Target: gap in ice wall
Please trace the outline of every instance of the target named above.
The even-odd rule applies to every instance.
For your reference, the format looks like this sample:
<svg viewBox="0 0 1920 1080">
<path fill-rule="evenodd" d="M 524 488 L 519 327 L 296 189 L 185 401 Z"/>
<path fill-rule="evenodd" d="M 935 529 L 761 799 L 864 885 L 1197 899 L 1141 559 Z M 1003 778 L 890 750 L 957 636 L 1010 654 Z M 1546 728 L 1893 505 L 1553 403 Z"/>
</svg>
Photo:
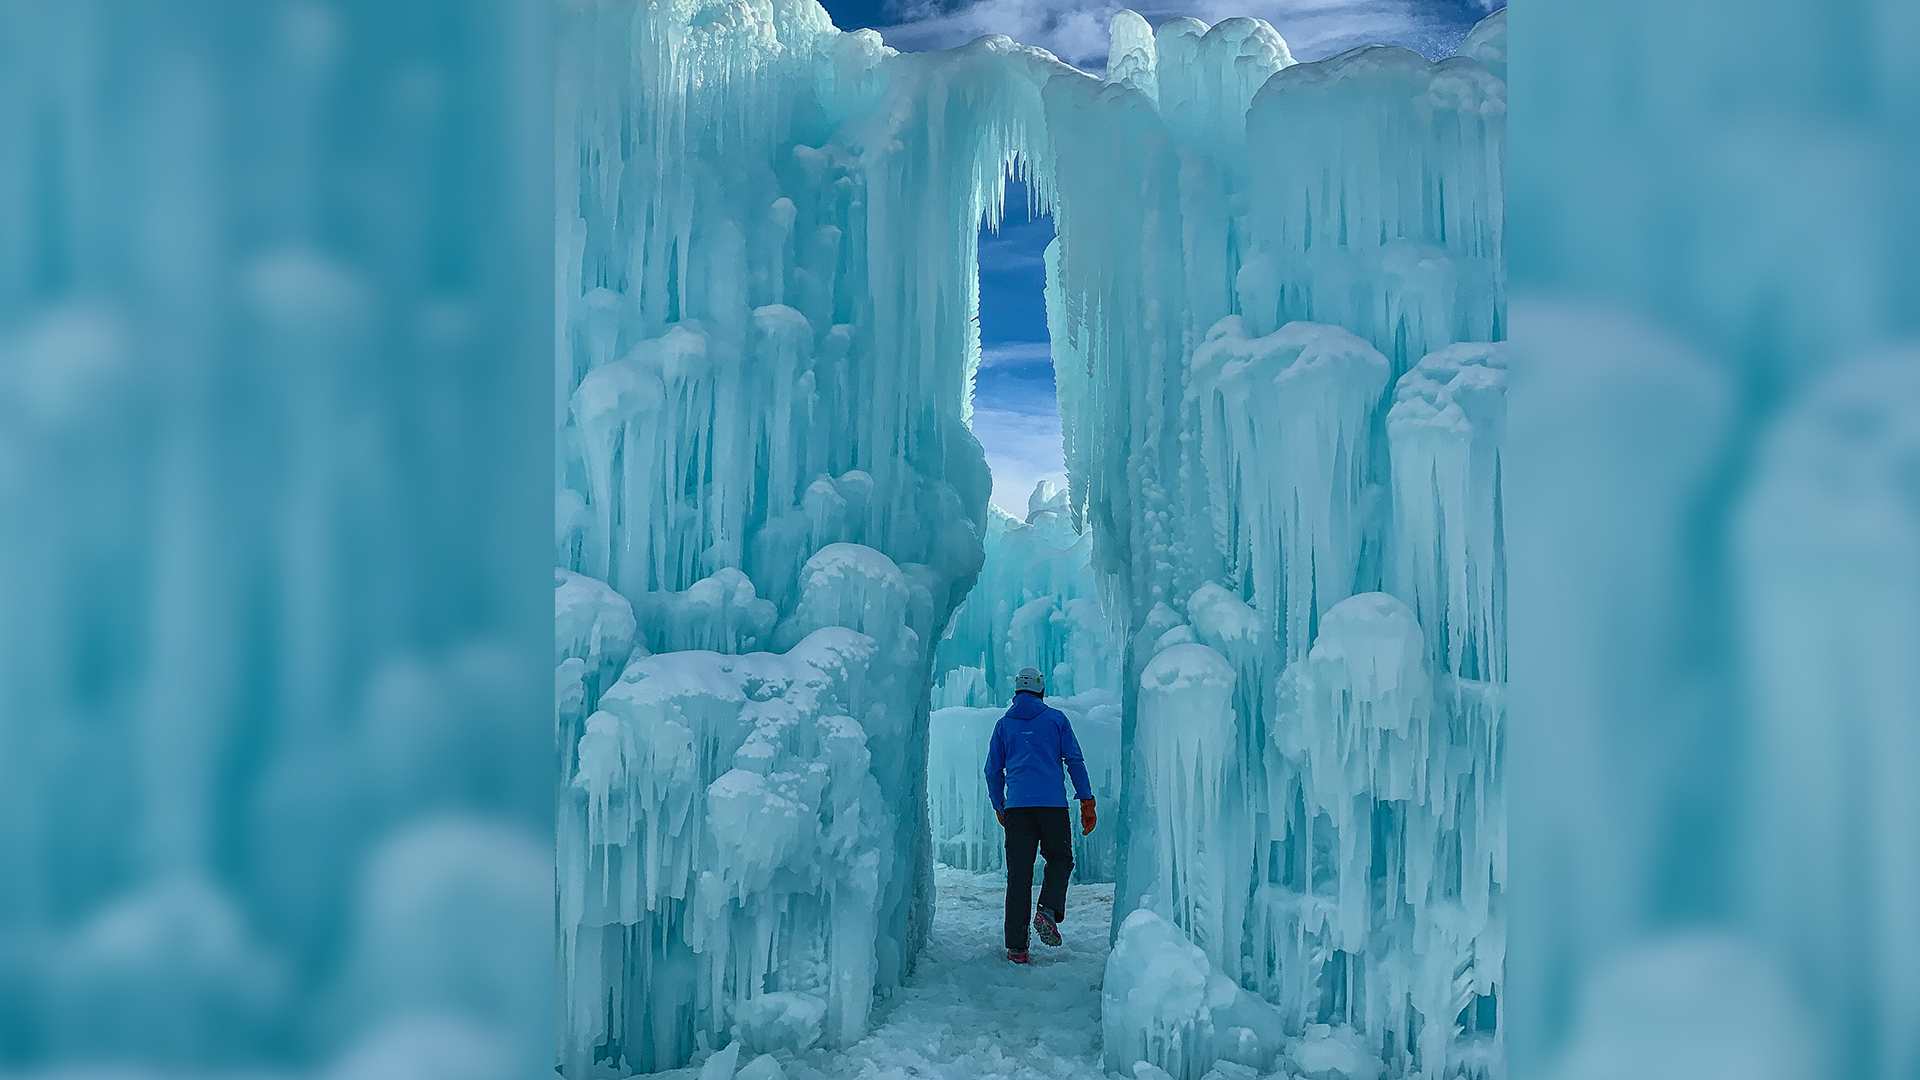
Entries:
<svg viewBox="0 0 1920 1080">
<path fill-rule="evenodd" d="M 1064 493 L 1043 480 L 1033 490 L 1024 522 L 990 506 L 985 559 L 977 585 L 954 616 L 938 649 L 929 766 L 931 825 L 936 859 L 964 869 L 995 870 L 1004 866 L 1003 835 L 988 800 L 982 772 L 988 739 L 1013 697 L 1012 679 L 1021 667 L 1036 667 L 1046 678 L 1047 702 L 1065 713 L 1082 747 L 1096 798 L 1116 806 L 1120 774 L 1119 633 L 1100 605 L 1091 564 L 1091 540 L 1073 525 Z M 1116 829 L 1111 824 L 1088 837 L 1075 836 L 1074 881 L 1112 881 L 1117 869 Z"/>
<path fill-rule="evenodd" d="M 981 355 L 973 386 L 971 424 L 993 475 L 992 504 L 1018 520 L 1026 517 L 1030 496 L 1042 480 L 1064 490 L 1067 482 L 1045 299 L 1045 249 L 1054 236 L 1051 215 L 1034 211 L 1035 192 L 1017 177 L 1006 183 L 1006 216 L 996 229 L 983 227 L 979 242 L 979 324 Z"/>
<path fill-rule="evenodd" d="M 993 473 L 993 505 L 989 506 L 983 570 L 938 647 L 929 767 L 930 821 L 937 860 L 974 871 L 1004 867 L 1004 836 L 986 796 L 981 765 L 995 724 L 1012 698 L 1014 673 L 1033 666 L 1046 676 L 1048 702 L 1069 717 L 1086 757 L 1096 796 L 1114 803 L 1119 778 L 1118 633 L 1100 607 L 1091 565 L 1091 542 L 1069 514 L 1060 419 L 1047 321 L 1045 251 L 1054 234 L 1050 217 L 1036 211 L 1037 193 L 1016 176 L 1005 184 L 1005 220 L 981 231 L 979 319 L 982 358 L 975 376 L 971 423 Z M 1074 881 L 1111 881 L 1117 869 L 1112 826 L 1075 840 Z"/>
</svg>

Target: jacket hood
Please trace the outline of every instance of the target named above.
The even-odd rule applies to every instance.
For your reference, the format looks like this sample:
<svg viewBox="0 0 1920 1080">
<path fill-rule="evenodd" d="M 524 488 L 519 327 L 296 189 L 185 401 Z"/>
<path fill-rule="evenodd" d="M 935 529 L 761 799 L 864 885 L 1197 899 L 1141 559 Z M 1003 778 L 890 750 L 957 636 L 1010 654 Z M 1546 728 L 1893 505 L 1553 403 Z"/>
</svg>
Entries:
<svg viewBox="0 0 1920 1080">
<path fill-rule="evenodd" d="M 1028 693 L 1016 693 L 1007 713 L 1023 719 L 1034 717 L 1048 710 L 1047 706 L 1042 698 Z"/>
</svg>

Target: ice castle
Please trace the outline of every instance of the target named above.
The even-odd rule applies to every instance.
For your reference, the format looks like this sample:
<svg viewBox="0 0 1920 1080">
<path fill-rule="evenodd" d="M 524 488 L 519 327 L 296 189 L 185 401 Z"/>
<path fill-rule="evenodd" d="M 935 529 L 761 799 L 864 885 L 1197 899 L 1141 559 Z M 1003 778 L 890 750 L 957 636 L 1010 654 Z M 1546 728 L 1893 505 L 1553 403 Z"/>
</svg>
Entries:
<svg viewBox="0 0 1920 1080">
<path fill-rule="evenodd" d="M 565 987 L 563 1073 L 574 1079 L 677 1067 L 736 1038 L 749 1051 L 852 1043 L 910 970 L 930 924 L 935 845 L 966 841 L 943 769 L 929 776 L 935 709 L 992 701 L 1009 634 L 1105 700 L 1116 746 L 1112 866 L 1119 885 L 1102 1014 L 1108 1068 L 1139 1062 L 1193 1080 L 1220 1061 L 1313 1075 L 1488 1076 L 1502 1071 L 1505 568 L 1500 496 L 1506 361 L 1503 259 L 1505 15 L 1491 16 L 1445 61 L 1374 47 L 1303 65 L 1264 21 L 1114 18 L 1104 78 L 999 36 L 941 53 L 897 54 L 872 31 L 838 32 L 815 0 L 606 0 L 566 10 L 559 53 L 555 372 L 559 947 Z M 1046 293 L 1071 489 L 1018 523 L 989 521 L 989 472 L 968 421 L 978 345 L 978 228 L 999 220 L 1010 174 L 1056 219 Z M 1064 550 L 1086 577 L 1055 610 L 1028 609 Z M 1016 560 L 983 568 L 988 545 L 1027 544 Z"/>
</svg>

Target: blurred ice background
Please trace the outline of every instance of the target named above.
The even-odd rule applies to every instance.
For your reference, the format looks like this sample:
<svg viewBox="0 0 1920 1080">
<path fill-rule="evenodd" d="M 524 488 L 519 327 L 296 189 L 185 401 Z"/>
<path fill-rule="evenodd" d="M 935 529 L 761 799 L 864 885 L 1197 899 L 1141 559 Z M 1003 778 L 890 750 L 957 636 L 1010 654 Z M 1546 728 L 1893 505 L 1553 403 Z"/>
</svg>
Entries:
<svg viewBox="0 0 1920 1080">
<path fill-rule="evenodd" d="M 0 1075 L 530 1077 L 551 1068 L 551 810 L 549 380 L 551 112 L 540 6 L 487 0 L 251 0 L 223 3 L 10 0 L 0 6 Z"/>
<path fill-rule="evenodd" d="M 1507 484 L 1512 613 L 1510 1045 L 1513 1077 L 1913 1078 L 1920 1075 L 1920 326 L 1916 121 L 1920 116 L 1920 6 L 1909 0 L 1619 0 L 1605 4 L 1515 3 L 1511 15 L 1509 243 L 1514 347 Z"/>
</svg>

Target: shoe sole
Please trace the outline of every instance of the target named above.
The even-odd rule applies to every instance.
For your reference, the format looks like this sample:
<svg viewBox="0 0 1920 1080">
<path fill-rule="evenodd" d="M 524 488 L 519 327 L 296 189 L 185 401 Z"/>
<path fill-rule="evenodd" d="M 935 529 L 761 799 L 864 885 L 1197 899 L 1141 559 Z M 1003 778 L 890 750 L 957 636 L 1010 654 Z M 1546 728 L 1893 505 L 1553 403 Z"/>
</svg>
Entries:
<svg viewBox="0 0 1920 1080">
<path fill-rule="evenodd" d="M 1036 932 L 1042 942 L 1051 947 L 1059 947 L 1063 942 L 1056 922 L 1041 911 L 1037 911 L 1035 916 L 1033 925 Z"/>
</svg>

